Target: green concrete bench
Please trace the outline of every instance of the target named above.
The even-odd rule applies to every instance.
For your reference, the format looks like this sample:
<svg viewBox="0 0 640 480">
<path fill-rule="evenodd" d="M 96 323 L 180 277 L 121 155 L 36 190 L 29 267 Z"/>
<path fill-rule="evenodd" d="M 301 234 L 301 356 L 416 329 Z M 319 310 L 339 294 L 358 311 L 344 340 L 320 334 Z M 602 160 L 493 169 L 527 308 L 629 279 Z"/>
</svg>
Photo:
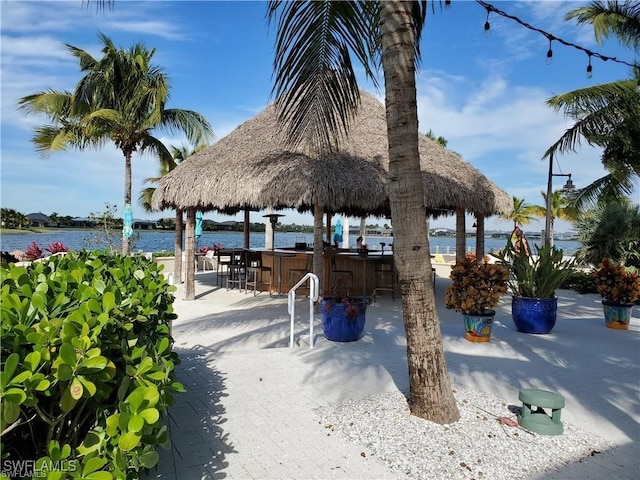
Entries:
<svg viewBox="0 0 640 480">
<path fill-rule="evenodd" d="M 563 425 L 560 419 L 561 415 L 561 410 L 565 405 L 565 399 L 559 394 L 538 389 L 522 389 L 519 393 L 519 398 L 523 403 L 521 415 L 518 416 L 518 422 L 521 427 L 527 430 L 545 435 L 561 435 L 563 432 Z M 551 409 L 551 416 L 544 409 Z"/>
</svg>

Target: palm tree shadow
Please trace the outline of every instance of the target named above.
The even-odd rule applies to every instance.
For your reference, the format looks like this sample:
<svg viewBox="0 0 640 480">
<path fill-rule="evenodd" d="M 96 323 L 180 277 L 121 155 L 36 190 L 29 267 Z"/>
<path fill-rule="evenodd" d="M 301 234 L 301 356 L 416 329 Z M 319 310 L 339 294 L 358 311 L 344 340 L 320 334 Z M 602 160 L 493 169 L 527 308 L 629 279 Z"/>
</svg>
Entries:
<svg viewBox="0 0 640 480">
<path fill-rule="evenodd" d="M 227 396 L 224 374 L 215 367 L 210 350 L 203 347 L 196 346 L 188 349 L 175 349 L 182 361 L 176 367 L 176 380 L 184 385 L 186 392 L 174 397 L 174 403 L 168 410 L 168 426 L 172 444 L 170 451 L 160 450 L 160 460 L 156 468 L 149 474 L 149 478 L 177 479 L 186 478 L 209 478 L 220 479 L 228 477 L 224 471 L 228 466 L 227 455 L 236 452 L 228 432 L 223 431 L 226 420 L 222 399 Z"/>
</svg>

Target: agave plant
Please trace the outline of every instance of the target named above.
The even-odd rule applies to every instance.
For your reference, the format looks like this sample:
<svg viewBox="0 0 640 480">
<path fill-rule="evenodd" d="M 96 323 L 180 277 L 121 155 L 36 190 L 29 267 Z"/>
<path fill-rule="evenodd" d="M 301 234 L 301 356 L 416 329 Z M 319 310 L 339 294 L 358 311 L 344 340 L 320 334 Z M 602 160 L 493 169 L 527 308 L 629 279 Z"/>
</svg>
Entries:
<svg viewBox="0 0 640 480">
<path fill-rule="evenodd" d="M 557 289 L 570 277 L 573 271 L 574 260 L 564 260 L 562 250 L 549 245 L 541 247 L 536 246 L 537 254 L 529 256 L 524 251 L 516 252 L 510 241 L 499 260 L 510 269 L 509 287 L 515 296 L 537 298 L 553 298 Z"/>
</svg>

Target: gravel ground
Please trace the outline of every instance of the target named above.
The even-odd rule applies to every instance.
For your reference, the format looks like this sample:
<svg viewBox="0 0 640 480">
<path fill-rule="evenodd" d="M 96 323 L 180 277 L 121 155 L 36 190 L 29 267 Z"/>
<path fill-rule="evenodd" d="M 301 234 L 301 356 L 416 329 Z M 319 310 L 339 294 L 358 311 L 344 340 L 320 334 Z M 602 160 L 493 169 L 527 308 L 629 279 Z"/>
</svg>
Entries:
<svg viewBox="0 0 640 480">
<path fill-rule="evenodd" d="M 405 396 L 400 392 L 388 393 L 347 401 L 316 409 L 321 425 L 332 435 L 337 434 L 352 442 L 363 446 L 362 455 L 374 457 L 388 465 L 396 478 L 425 479 L 479 479 L 502 480 L 527 478 L 546 471 L 550 471 L 612 447 L 606 440 L 564 422 L 564 434 L 557 436 L 547 436 L 529 432 L 517 426 L 508 426 L 509 420 L 516 421 L 521 406 L 510 405 L 487 393 L 457 388 L 454 393 L 461 417 L 458 422 L 448 425 L 439 425 L 410 415 Z"/>
</svg>

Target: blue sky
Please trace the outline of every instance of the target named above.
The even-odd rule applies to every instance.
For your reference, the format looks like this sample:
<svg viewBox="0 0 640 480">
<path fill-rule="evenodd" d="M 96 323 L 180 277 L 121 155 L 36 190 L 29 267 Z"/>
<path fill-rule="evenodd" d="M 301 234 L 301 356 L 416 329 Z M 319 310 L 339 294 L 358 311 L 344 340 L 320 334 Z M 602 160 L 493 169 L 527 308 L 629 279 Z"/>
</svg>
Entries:
<svg viewBox="0 0 640 480">
<path fill-rule="evenodd" d="M 218 140 L 263 109 L 271 99 L 274 28 L 266 26 L 266 2 L 116 1 L 114 10 L 98 13 L 93 2 L 88 8 L 80 2 L 1 1 L 1 205 L 23 212 L 80 216 L 103 211 L 107 202 L 123 208 L 124 161 L 121 153 L 110 145 L 98 150 L 56 152 L 46 159 L 39 157 L 30 141 L 32 128 L 44 121 L 16 110 L 18 98 L 50 88 L 72 90 L 80 76 L 76 61 L 65 49 L 65 42 L 100 56 L 99 31 L 112 38 L 115 44 L 126 49 L 138 41 L 156 49 L 155 64 L 162 66 L 172 85 L 169 108 L 195 109 L 209 120 Z M 546 107 L 545 100 L 555 94 L 630 77 L 630 67 L 593 58 L 593 79 L 586 79 L 587 54 L 554 42 L 552 65 L 545 64 L 548 42 L 545 37 L 491 13 L 491 36 L 484 37 L 485 10 L 475 2 L 453 0 L 451 8 L 429 13 L 422 43 L 422 62 L 417 80 L 420 132 L 431 131 L 448 139 L 448 147 L 457 152 L 506 191 L 536 205 L 543 202 L 540 192 L 546 189 L 548 162 L 540 160 L 544 152 L 570 125 L 561 115 Z M 596 46 L 591 29 L 563 21 L 564 13 L 586 2 L 529 1 L 525 2 L 494 2 L 499 8 L 557 36 L 603 54 L 633 62 L 633 54 L 612 41 Z M 557 158 L 553 173 L 570 173 L 578 188 L 603 175 L 598 150 L 584 146 L 577 153 Z M 143 188 L 142 179 L 157 175 L 156 159 L 140 155 L 133 160 L 133 197 Z M 312 217 L 287 210 L 283 223 L 313 224 Z M 171 217 L 171 212 L 148 214 L 134 204 L 135 218 Z M 509 229 L 509 221 L 488 219 L 488 228 Z M 432 226 L 453 227 L 454 216 L 433 221 Z M 384 95 L 362 77 L 362 87 L 382 99 Z M 167 145 L 180 145 L 185 139 L 160 136 Z M 237 218 L 208 213 L 204 217 L 220 221 Z M 530 231 L 541 229 L 543 221 L 524 227 Z M 556 176 L 553 188 L 560 188 L 566 179 Z M 261 212 L 252 214 L 251 221 L 264 221 Z M 568 224 L 559 221 L 555 230 L 568 230 Z M 386 219 L 369 219 L 373 223 L 385 224 Z M 639 202 L 639 187 L 632 198 Z"/>
</svg>

